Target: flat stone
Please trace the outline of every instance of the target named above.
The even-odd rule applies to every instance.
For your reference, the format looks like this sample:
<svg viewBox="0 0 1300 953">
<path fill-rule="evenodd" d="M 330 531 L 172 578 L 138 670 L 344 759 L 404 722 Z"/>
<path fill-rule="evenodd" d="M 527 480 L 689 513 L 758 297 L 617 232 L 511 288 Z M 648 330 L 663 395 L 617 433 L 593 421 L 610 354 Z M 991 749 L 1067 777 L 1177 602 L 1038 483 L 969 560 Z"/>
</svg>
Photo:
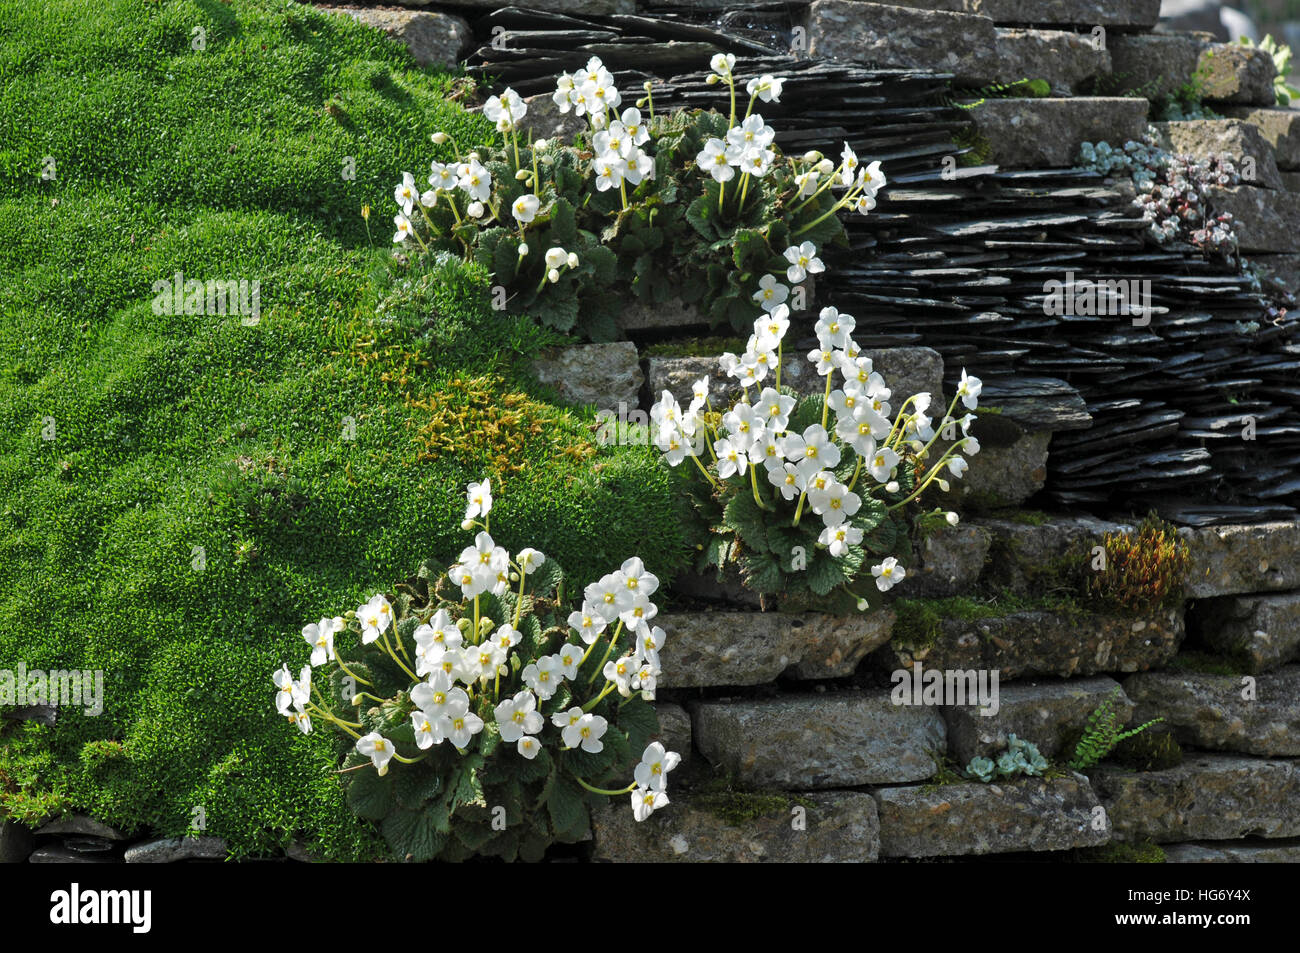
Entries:
<svg viewBox="0 0 1300 953">
<path fill-rule="evenodd" d="M 671 299 L 663 303 L 653 304 L 636 299 L 629 299 L 617 319 L 618 327 L 625 332 L 632 332 L 652 330 L 670 330 L 701 329 L 708 328 L 711 323 L 708 315 L 693 305 L 688 305 L 677 299 Z"/>
<path fill-rule="evenodd" d="M 1112 65 L 1111 86 L 1108 91 L 1118 93 L 1133 92 L 1150 100 L 1158 100 L 1169 96 L 1190 83 L 1198 66 L 1203 43 L 1200 39 L 1184 35 L 1146 34 L 1114 34 L 1106 37 Z"/>
<path fill-rule="evenodd" d="M 468 23 L 460 17 L 433 11 L 386 10 L 339 7 L 331 10 L 345 14 L 362 23 L 382 30 L 394 39 L 404 44 L 418 64 L 425 67 L 452 67 L 460 62 L 463 54 L 473 42 L 473 33 Z"/>
<path fill-rule="evenodd" d="M 935 756 L 946 748 L 944 721 L 933 708 L 894 706 L 887 692 L 847 692 L 806 695 L 787 695 L 772 699 L 698 702 L 691 707 L 696 746 L 711 763 L 732 773 L 747 787 L 820 788 L 926 780 L 935 773 Z"/>
<path fill-rule="evenodd" d="M 1107 812 L 1116 837 L 1131 841 L 1147 838 L 1160 842 L 1234 839 L 1249 836 L 1275 838 L 1300 836 L 1300 772 L 1293 761 L 1220 754 L 1200 754 L 1189 757 L 1179 766 L 1159 771 L 1135 772 L 1108 765 L 1099 766 L 1090 773 L 1091 781 Z"/>
<path fill-rule="evenodd" d="M 985 717 L 976 706 L 946 706 L 942 709 L 948 728 L 949 751 L 960 765 L 964 766 L 977 756 L 993 756 L 1006 749 L 1009 734 L 1034 743 L 1045 757 L 1050 758 L 1062 751 L 1062 744 L 1070 732 L 1085 725 L 1088 717 L 1119 685 L 1112 679 L 1104 676 L 1056 682 L 1018 683 L 999 687 L 996 713 Z M 1123 725 L 1129 722 L 1134 704 L 1121 692 L 1112 708 Z M 1073 752 L 1068 751 L 1063 753 L 1067 759 Z"/>
<path fill-rule="evenodd" d="M 1300 666 L 1291 665 L 1272 673 L 1253 676 L 1253 698 L 1242 698 L 1249 693 L 1243 676 L 1190 673 L 1145 673 L 1132 676 L 1124 682 L 1125 690 L 1137 706 L 1133 719 L 1139 724 L 1162 716 L 1178 741 L 1199 748 L 1271 756 L 1300 756 Z"/>
<path fill-rule="evenodd" d="M 888 641 L 894 620 L 892 610 L 838 617 L 817 613 L 800 613 L 728 611 L 660 614 L 655 621 L 665 629 L 666 642 L 662 650 L 663 672 L 657 684 L 664 688 L 759 685 L 768 683 L 790 670 L 795 677 L 807 679 L 848 676 L 865 656 Z"/>
<path fill-rule="evenodd" d="M 868 794 L 856 792 L 813 792 L 798 796 L 798 801 L 745 821 L 741 827 L 733 825 L 687 796 L 675 800 L 670 790 L 670 803 L 639 824 L 635 820 L 625 798 L 619 798 L 593 813 L 594 860 L 617 862 L 832 863 L 876 861 L 879 851 L 879 829 L 875 800 Z M 799 810 L 806 827 L 798 828 L 793 824 L 795 810 Z"/>
<path fill-rule="evenodd" d="M 25 825 L 12 821 L 0 819 L 0 863 L 17 863 L 26 862 L 34 847 L 34 835 L 32 830 Z"/>
<path fill-rule="evenodd" d="M 1138 618 L 1088 613 L 1066 615 L 1042 610 L 1027 610 L 1000 616 L 970 620 L 950 617 L 939 624 L 939 633 L 932 643 L 909 644 L 897 636 L 877 654 L 883 667 L 891 671 L 921 662 L 926 668 L 952 670 L 999 670 L 1001 680 L 1046 676 L 1073 677 L 1112 672 L 1134 672 L 1164 665 L 1175 655 L 1184 635 L 1182 610 L 1163 610 Z"/>
<path fill-rule="evenodd" d="M 56 706 L 46 705 L 30 705 L 8 708 L 0 713 L 0 718 L 31 721 L 49 727 L 56 726 L 58 710 Z"/>
<path fill-rule="evenodd" d="M 1285 191 L 1279 192 L 1247 185 L 1229 186 L 1212 186 L 1206 190 L 1207 202 L 1212 214 L 1230 213 L 1235 220 L 1239 246 L 1243 252 L 1266 252 L 1289 253 L 1300 252 L 1300 194 Z"/>
<path fill-rule="evenodd" d="M 1278 521 L 1257 524 L 1219 526 L 1191 529 L 1182 527 L 1179 532 L 1188 540 L 1191 563 L 1188 578 L 1188 594 L 1191 598 L 1295 589 L 1300 589 L 1300 521 Z"/>
<path fill-rule="evenodd" d="M 1277 166 L 1283 170 L 1300 169 L 1300 110 L 1288 108 L 1265 108 L 1238 106 L 1224 106 L 1219 110 L 1226 115 L 1243 120 L 1257 127 L 1266 141 L 1274 147 Z"/>
<path fill-rule="evenodd" d="M 944 11 L 924 10 L 853 0 L 816 0 L 808 8 L 802 25 L 807 29 L 808 54 L 815 58 L 869 62 L 878 67 L 920 69 L 957 74 L 959 82 L 981 86 L 986 65 L 996 48 L 997 34 L 992 20 L 985 17 Z"/>
<path fill-rule="evenodd" d="M 960 523 L 956 527 L 944 526 L 931 532 L 922 539 L 914 540 L 915 563 L 907 567 L 905 588 L 908 598 L 936 598 L 953 596 L 969 591 L 981 574 L 991 542 L 991 533 L 976 524 Z"/>
<path fill-rule="evenodd" d="M 585 118 L 577 116 L 571 109 L 568 113 L 561 113 L 550 93 L 524 97 L 527 109 L 521 124 L 522 128 L 531 130 L 534 141 L 545 139 L 558 139 L 564 144 L 572 144 L 577 135 L 586 130 L 587 126 Z"/>
<path fill-rule="evenodd" d="M 1107 534 L 1132 531 L 1132 527 L 1084 515 L 1056 516 L 1038 524 L 1002 518 L 977 518 L 974 522 L 991 533 L 996 554 L 984 571 L 983 579 L 996 588 L 1005 588 L 1018 595 L 1040 594 L 1042 590 L 1041 573 L 1051 571 L 1067 554 L 1091 551 L 1094 546 L 1100 545 Z"/>
<path fill-rule="evenodd" d="M 1210 44 L 1202 51 L 1198 66 L 1202 97 L 1205 101 L 1271 106 L 1276 102 L 1273 86 L 1276 73 L 1272 57 L 1261 49 L 1233 43 Z"/>
<path fill-rule="evenodd" d="M 1277 167 L 1274 150 L 1256 126 L 1244 120 L 1224 119 L 1220 120 L 1195 120 L 1154 123 L 1157 142 L 1168 151 L 1204 160 L 1215 154 L 1229 157 L 1240 173 L 1244 182 L 1263 188 L 1283 190 L 1284 185 Z M 1252 172 L 1247 160 L 1253 160 L 1253 180 L 1248 173 Z"/>
<path fill-rule="evenodd" d="M 1281 292 L 1300 295 L 1300 255 L 1256 255 L 1251 257 L 1251 263 L 1255 265 L 1261 275 L 1262 280 L 1268 285 Z M 1292 191 L 1300 194 L 1300 181 Z M 1282 173 L 1284 177 L 1300 173 Z"/>
<path fill-rule="evenodd" d="M 656 701 L 653 705 L 659 720 L 660 730 L 653 740 L 658 740 L 668 750 L 678 753 L 681 758 L 680 767 L 684 768 L 689 765 L 693 748 L 691 720 L 689 714 L 682 706 L 670 702 Z"/>
<path fill-rule="evenodd" d="M 325 863 L 327 860 L 309 850 L 305 843 L 301 841 L 293 841 L 286 850 L 286 857 L 290 860 L 302 863 Z"/>
<path fill-rule="evenodd" d="M 531 366 L 532 371 L 542 383 L 553 387 L 566 402 L 579 405 L 591 405 L 619 417 L 621 407 L 625 418 L 627 411 L 636 409 L 640 401 L 640 390 L 644 380 L 636 346 L 630 342 L 615 342 L 552 348 L 541 353 Z"/>
<path fill-rule="evenodd" d="M 97 853 L 82 853 L 68 849 L 60 845 L 50 845 L 35 849 L 27 859 L 29 863 L 88 864 L 121 863 L 120 859 L 111 854 Z"/>
<path fill-rule="evenodd" d="M 1093 422 L 1082 395 L 1067 382 L 1053 378 L 1019 376 L 1015 378 L 984 382 L 981 398 L 981 409 L 986 416 L 996 408 L 999 416 L 1015 422 L 1028 431 L 1047 430 L 1052 432 L 1089 429 Z"/>
<path fill-rule="evenodd" d="M 85 815 L 69 814 L 48 823 L 36 830 L 37 835 L 76 835 L 96 837 L 111 841 L 121 841 L 126 839 L 126 835 L 117 829 Z"/>
<path fill-rule="evenodd" d="M 938 396 L 943 393 L 944 364 L 937 351 L 922 346 L 877 349 L 864 349 L 861 355 L 872 359 L 874 370 L 880 373 L 893 393 L 891 403 L 897 406 L 905 396 L 923 392 Z M 663 357 L 651 356 L 646 359 L 646 372 L 652 399 L 657 401 L 666 389 L 682 402 L 689 399 L 694 382 L 702 377 L 709 376 L 711 393 L 723 395 L 724 400 L 736 400 L 743 394 L 740 385 L 725 374 L 719 363 L 720 355 L 709 356 Z M 819 377 L 803 352 L 787 346 L 782 365 L 782 384 L 801 394 L 821 393 L 824 389 L 825 377 Z"/>
<path fill-rule="evenodd" d="M 1110 97 L 1034 98 L 987 99 L 969 112 L 978 132 L 987 140 L 991 148 L 990 161 L 1008 168 L 1074 167 L 1081 143 L 1103 141 L 1122 143 L 1130 139 L 1139 140 L 1144 132 L 1149 103 L 1143 98 Z"/>
<path fill-rule="evenodd" d="M 223 838 L 201 836 L 197 837 L 177 837 L 153 840 L 138 844 L 125 851 L 125 862 L 130 863 L 170 863 L 191 860 L 224 860 L 228 853 L 228 844 Z"/>
<path fill-rule="evenodd" d="M 1122 27 L 1148 29 L 1156 23 L 1159 16 L 1160 0 L 895 0 L 895 5 L 927 10 L 939 10 L 987 16 L 997 23 L 1027 23 L 1060 25 Z"/>
<path fill-rule="evenodd" d="M 1042 489 L 1046 481 L 1051 431 L 1025 431 L 1017 426 L 1019 433 L 1011 442 L 1003 444 L 985 442 L 983 435 L 992 424 L 990 415 L 977 420 L 971 431 L 982 443 L 980 453 L 968 458 L 969 467 L 961 479 L 951 481 L 951 494 L 957 509 L 970 508 L 975 510 L 1018 506 Z"/>
<path fill-rule="evenodd" d="M 1000 29 L 996 31 L 994 58 L 975 67 L 987 82 L 1010 83 L 1026 78 L 1046 80 L 1055 96 L 1070 96 L 1088 81 L 1112 72 L 1112 62 L 1107 48 L 1095 46 L 1091 36 L 1067 31 L 1032 29 Z"/>
<path fill-rule="evenodd" d="M 1052 780 L 1028 779 L 984 784 L 978 782 L 917 787 L 884 788 L 873 793 L 878 803 L 882 857 L 919 857 L 973 855 L 1019 851 L 1049 851 L 1101 845 L 1110 841 L 1109 828 L 1094 829 L 1094 809 L 1099 805 L 1085 777 L 1077 774 Z"/>
<path fill-rule="evenodd" d="M 1197 600 L 1188 615 L 1189 633 L 1195 640 L 1215 653 L 1228 657 L 1248 671 L 1255 673 L 1266 671 L 1300 658 L 1300 591 L 1270 595 L 1249 595 Z"/>
<path fill-rule="evenodd" d="M 1263 843 L 1238 844 L 1230 842 L 1203 842 L 1199 843 L 1172 844 L 1164 848 L 1166 863 L 1300 863 L 1300 843 L 1273 844 Z"/>
</svg>

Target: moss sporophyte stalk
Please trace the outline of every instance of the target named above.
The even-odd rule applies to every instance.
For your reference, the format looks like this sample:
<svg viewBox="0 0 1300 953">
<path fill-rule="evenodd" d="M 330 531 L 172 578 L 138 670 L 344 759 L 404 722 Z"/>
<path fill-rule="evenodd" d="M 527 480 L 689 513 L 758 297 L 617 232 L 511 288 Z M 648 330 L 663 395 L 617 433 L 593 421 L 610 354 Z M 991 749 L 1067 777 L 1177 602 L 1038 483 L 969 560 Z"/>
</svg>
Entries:
<svg viewBox="0 0 1300 953">
<path fill-rule="evenodd" d="M 666 779 L 681 758 L 648 738 L 658 731 L 653 702 L 665 631 L 650 624 L 659 611 L 651 599 L 660 582 L 635 556 L 584 590 L 582 606 L 565 617 L 557 595 L 562 575 L 555 562 L 531 547 L 512 556 L 489 535 L 494 489 L 489 479 L 469 484 L 462 528 L 477 535 L 445 572 L 424 572 L 424 587 L 394 598 L 378 593 L 353 612 L 303 627 L 312 654 L 296 679 L 286 664 L 274 674 L 277 710 L 304 734 L 324 722 L 354 740 L 339 772 L 347 779 L 349 804 L 363 817 L 382 822 L 382 830 L 396 854 L 417 859 L 457 855 L 461 849 L 535 859 L 553 841 L 574 839 L 585 827 L 590 797 L 628 796 L 637 822 L 668 803 Z M 488 805 L 487 792 L 521 812 L 524 834 L 506 833 L 474 810 Z M 609 786 L 637 750 L 643 751 L 629 784 Z M 327 693 L 312 676 L 317 668 L 327 675 Z"/>
</svg>

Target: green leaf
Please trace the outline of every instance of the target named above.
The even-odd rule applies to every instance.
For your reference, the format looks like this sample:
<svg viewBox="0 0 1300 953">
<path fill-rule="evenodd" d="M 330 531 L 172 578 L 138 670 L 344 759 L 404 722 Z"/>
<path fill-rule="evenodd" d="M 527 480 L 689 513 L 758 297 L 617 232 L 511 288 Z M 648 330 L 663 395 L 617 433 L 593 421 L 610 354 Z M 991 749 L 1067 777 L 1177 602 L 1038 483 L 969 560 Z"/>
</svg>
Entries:
<svg viewBox="0 0 1300 953">
<path fill-rule="evenodd" d="M 839 561 L 825 550 L 818 550 L 810 559 L 807 572 L 807 582 L 809 587 L 816 595 L 825 596 L 838 586 L 847 582 L 847 578 Z"/>
<path fill-rule="evenodd" d="M 574 205 L 566 199 L 562 197 L 556 199 L 551 215 L 550 236 L 552 242 L 562 248 L 569 249 L 578 244 L 578 234 L 576 224 Z"/>
<path fill-rule="evenodd" d="M 738 533 L 747 547 L 758 552 L 766 552 L 769 546 L 763 513 L 759 508 L 751 493 L 742 488 L 734 494 L 724 509 L 724 525 Z"/>
<path fill-rule="evenodd" d="M 745 555 L 741 562 L 742 581 L 750 589 L 765 594 L 778 594 L 785 588 L 786 578 L 775 555 L 765 552 L 750 552 Z"/>
<path fill-rule="evenodd" d="M 555 834 L 561 839 L 575 840 L 583 835 L 588 825 L 588 813 L 582 788 L 567 776 L 561 775 L 556 778 L 547 799 L 547 808 Z"/>
<path fill-rule="evenodd" d="M 486 808 L 486 801 L 482 785 L 478 777 L 478 771 L 482 764 L 482 758 L 477 756 L 471 756 L 464 759 L 461 768 L 453 797 L 453 806 L 472 805 Z"/>
<path fill-rule="evenodd" d="M 381 829 L 386 841 L 397 856 L 407 861 L 420 863 L 431 860 L 441 851 L 447 840 L 446 833 L 439 831 L 430 815 L 423 811 L 397 810 L 384 819 Z"/>
<path fill-rule="evenodd" d="M 390 811 L 393 801 L 392 778 L 391 774 L 380 777 L 374 768 L 366 767 L 354 773 L 347 791 L 347 800 L 354 813 L 367 820 L 378 821 L 383 819 Z"/>
<path fill-rule="evenodd" d="M 660 733 L 661 729 L 655 708 L 639 696 L 635 696 L 618 711 L 618 727 L 627 733 L 629 749 L 637 755 L 643 752 L 650 739 Z"/>
</svg>

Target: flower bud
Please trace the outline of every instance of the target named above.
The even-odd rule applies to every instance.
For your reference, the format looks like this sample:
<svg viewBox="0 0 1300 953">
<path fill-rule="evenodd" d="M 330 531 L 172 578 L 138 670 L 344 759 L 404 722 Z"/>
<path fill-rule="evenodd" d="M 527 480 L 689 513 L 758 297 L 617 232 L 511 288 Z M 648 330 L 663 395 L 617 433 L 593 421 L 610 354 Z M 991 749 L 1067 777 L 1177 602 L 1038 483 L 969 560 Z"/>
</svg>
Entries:
<svg viewBox="0 0 1300 953">
<path fill-rule="evenodd" d="M 869 608 L 869 604 L 866 599 L 860 598 L 856 604 L 858 611 L 865 611 Z"/>
<path fill-rule="evenodd" d="M 899 490 L 899 485 L 897 481 L 890 481 L 884 486 L 887 493 L 897 493 Z"/>
<path fill-rule="evenodd" d="M 579 259 L 576 253 L 570 252 L 567 257 L 566 262 L 569 268 L 572 269 L 578 267 L 579 263 Z"/>
<path fill-rule="evenodd" d="M 805 163 L 811 164 L 818 163 L 823 157 L 822 153 L 816 150 L 807 151 L 802 158 Z"/>
<path fill-rule="evenodd" d="M 442 131 L 433 133 L 430 137 L 432 142 L 436 144 L 443 144 L 449 141 L 449 136 Z"/>
<path fill-rule="evenodd" d="M 559 273 L 557 269 L 551 269 L 548 273 L 548 280 L 552 283 L 557 283 L 559 279 Z"/>
<path fill-rule="evenodd" d="M 529 247 L 527 243 L 520 243 L 518 247 L 518 253 L 520 258 L 527 256 L 529 253 Z"/>
<path fill-rule="evenodd" d="M 464 634 L 469 630 L 472 624 L 471 620 L 467 618 L 462 618 L 456 622 L 457 628 Z"/>
<path fill-rule="evenodd" d="M 512 582 L 519 582 L 519 576 L 517 572 L 511 571 L 509 574 L 509 580 Z"/>
<path fill-rule="evenodd" d="M 956 526 L 959 522 L 959 515 L 953 511 L 946 512 L 945 518 L 949 525 Z"/>
<path fill-rule="evenodd" d="M 642 87 L 648 94 L 652 89 L 652 85 L 653 85 L 651 80 L 647 80 L 642 83 Z"/>
<path fill-rule="evenodd" d="M 950 485 L 948 481 L 941 478 L 936 480 L 936 482 L 942 491 L 946 493 L 950 490 Z"/>
<path fill-rule="evenodd" d="M 517 181 L 524 181 L 531 177 L 530 169 L 522 168 L 516 172 L 515 177 Z"/>
<path fill-rule="evenodd" d="M 823 157 L 817 165 L 817 171 L 824 175 L 828 175 L 835 171 L 835 165 L 831 159 Z"/>
<path fill-rule="evenodd" d="M 469 152 L 468 159 L 471 161 L 480 161 L 480 155 L 477 151 Z"/>
<path fill-rule="evenodd" d="M 485 211 L 483 203 L 477 201 L 470 204 L 467 209 L 467 215 L 472 218 L 477 219 L 482 217 Z"/>
<path fill-rule="evenodd" d="M 711 73 L 707 76 L 705 81 L 707 85 L 715 85 L 722 80 L 716 73 Z"/>
<path fill-rule="evenodd" d="M 461 524 L 462 530 L 471 530 L 474 524 L 471 519 L 465 519 Z"/>
</svg>

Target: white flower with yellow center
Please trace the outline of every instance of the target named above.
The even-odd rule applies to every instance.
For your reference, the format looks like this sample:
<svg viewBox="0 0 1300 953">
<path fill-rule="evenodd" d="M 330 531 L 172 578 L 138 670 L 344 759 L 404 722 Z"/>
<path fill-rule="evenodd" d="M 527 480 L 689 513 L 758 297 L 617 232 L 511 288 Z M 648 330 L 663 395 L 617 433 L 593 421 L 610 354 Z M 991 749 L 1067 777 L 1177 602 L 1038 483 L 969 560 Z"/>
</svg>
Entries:
<svg viewBox="0 0 1300 953">
<path fill-rule="evenodd" d="M 604 745 L 601 740 L 609 725 L 604 717 L 589 713 L 583 713 L 573 722 L 562 728 L 562 740 L 568 748 L 580 748 L 585 752 L 596 754 L 603 750 Z"/>
<path fill-rule="evenodd" d="M 819 536 L 818 542 L 827 547 L 831 555 L 838 558 L 844 555 L 849 547 L 861 543 L 863 536 L 863 531 L 846 522 L 833 526 L 827 526 Z"/>
<path fill-rule="evenodd" d="M 574 629 L 585 644 L 589 645 L 594 643 L 607 626 L 608 621 L 602 609 L 591 603 L 584 601 L 582 608 L 578 611 L 571 613 L 567 620 L 570 627 Z"/>
<path fill-rule="evenodd" d="M 643 753 L 641 760 L 634 770 L 634 780 L 639 787 L 657 791 L 665 791 L 667 786 L 667 776 L 681 761 L 680 755 L 674 752 L 667 751 L 661 743 L 653 742 L 647 746 Z"/>
<path fill-rule="evenodd" d="M 369 644 L 377 640 L 388 628 L 392 624 L 393 617 L 391 605 L 382 594 L 376 594 L 366 603 L 357 609 L 356 616 L 362 628 L 362 644 Z"/>
<path fill-rule="evenodd" d="M 631 800 L 634 817 L 637 822 L 643 821 L 655 811 L 670 804 L 666 792 L 638 787 L 631 792 Z"/>
<path fill-rule="evenodd" d="M 369 758 L 381 777 L 386 774 L 394 752 L 393 744 L 377 732 L 372 731 L 358 740 L 355 745 L 355 750 L 365 757 Z"/>
<path fill-rule="evenodd" d="M 494 709 L 495 717 L 502 740 L 506 742 L 516 742 L 524 735 L 534 735 L 541 731 L 544 726 L 544 719 L 536 709 L 537 700 L 530 691 L 521 691 L 511 698 L 503 700 Z"/>
<path fill-rule="evenodd" d="M 881 563 L 872 567 L 872 572 L 878 588 L 881 592 L 886 592 L 903 579 L 906 574 L 904 567 L 900 566 L 895 557 L 890 556 L 885 558 Z"/>
</svg>

